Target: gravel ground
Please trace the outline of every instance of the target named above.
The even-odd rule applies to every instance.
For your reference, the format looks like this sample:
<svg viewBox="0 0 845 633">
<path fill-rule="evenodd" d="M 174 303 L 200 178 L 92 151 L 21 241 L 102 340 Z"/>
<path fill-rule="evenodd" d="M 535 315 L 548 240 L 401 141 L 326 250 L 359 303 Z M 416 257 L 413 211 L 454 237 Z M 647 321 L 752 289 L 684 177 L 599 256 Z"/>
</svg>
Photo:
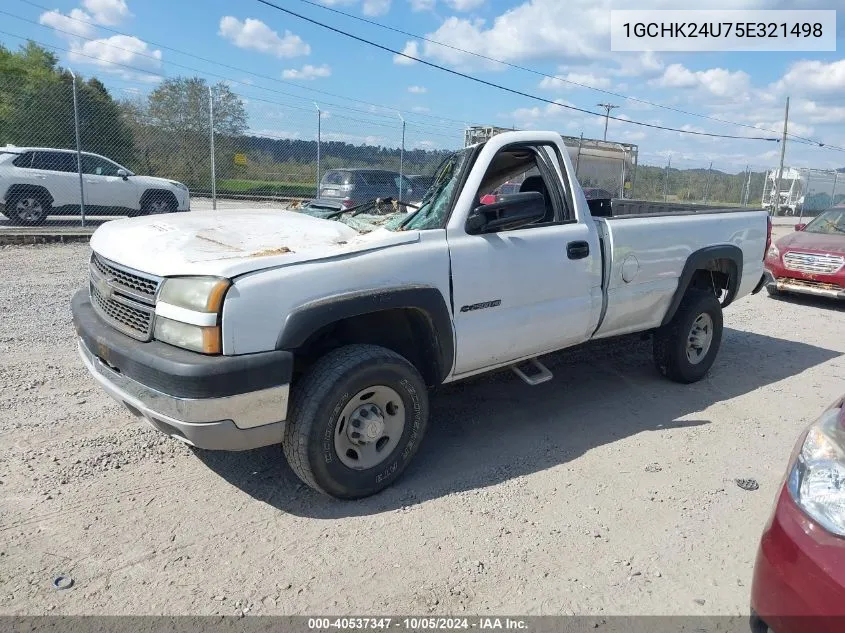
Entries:
<svg viewBox="0 0 845 633">
<path fill-rule="evenodd" d="M 637 338 L 593 345 L 548 358 L 556 379 L 532 389 L 507 371 L 444 388 L 432 397 L 432 425 L 419 455 L 399 484 L 378 496 L 358 502 L 339 502 L 320 496 L 297 482 L 277 447 L 239 454 L 197 452 L 162 436 L 112 402 L 87 375 L 76 355 L 68 299 L 86 278 L 87 245 L 5 247 L 0 252 L 0 446 L 0 614 L 315 614 L 433 613 L 502 614 L 746 614 L 755 548 L 798 432 L 845 389 L 845 310 L 834 304 L 802 299 L 772 300 L 764 292 L 728 308 L 722 351 L 708 379 L 686 387 L 662 380 L 651 367 L 650 344 Z M 57 592 L 50 583 L 60 573 L 73 577 L 73 588 Z M 760 489 L 748 492 L 735 483 L 736 478 L 755 478 Z"/>
</svg>

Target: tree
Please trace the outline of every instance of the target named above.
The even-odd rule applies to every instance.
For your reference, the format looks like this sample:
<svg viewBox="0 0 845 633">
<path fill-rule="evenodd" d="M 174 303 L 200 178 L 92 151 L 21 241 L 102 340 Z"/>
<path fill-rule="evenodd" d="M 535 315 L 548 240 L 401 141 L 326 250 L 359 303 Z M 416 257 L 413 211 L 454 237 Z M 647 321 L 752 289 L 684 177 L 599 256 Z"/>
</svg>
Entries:
<svg viewBox="0 0 845 633">
<path fill-rule="evenodd" d="M 63 148 L 76 148 L 73 105 L 73 79 L 69 72 L 59 68 L 57 56 L 32 42 L 28 42 L 17 53 L 0 46 L 0 144 L 30 145 Z M 80 136 L 83 149 L 103 154 L 119 162 L 130 161 L 133 150 L 131 131 L 123 120 L 118 106 L 100 80 L 93 78 L 86 82 L 78 80 L 77 91 L 80 120 Z"/>
<path fill-rule="evenodd" d="M 135 114 L 142 117 L 145 126 L 153 128 L 158 132 L 148 130 L 148 136 L 154 137 L 164 151 L 169 152 L 171 159 L 167 168 L 171 174 L 177 174 L 191 185 L 201 187 L 209 185 L 210 173 L 210 136 L 209 87 L 205 79 L 197 77 L 166 79 L 150 94 L 144 111 Z M 231 154 L 235 137 L 240 136 L 247 128 L 247 117 L 243 101 L 224 83 L 220 82 L 211 87 L 214 109 L 214 126 L 217 163 L 226 171 L 232 160 L 218 160 Z"/>
</svg>

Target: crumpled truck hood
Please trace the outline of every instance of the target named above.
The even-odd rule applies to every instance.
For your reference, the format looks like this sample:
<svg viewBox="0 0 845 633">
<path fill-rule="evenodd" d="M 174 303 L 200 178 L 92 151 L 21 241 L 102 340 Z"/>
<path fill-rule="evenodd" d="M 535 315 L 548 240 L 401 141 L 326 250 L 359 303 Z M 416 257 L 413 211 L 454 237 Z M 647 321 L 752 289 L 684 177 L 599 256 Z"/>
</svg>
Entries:
<svg viewBox="0 0 845 633">
<path fill-rule="evenodd" d="M 158 276 L 205 275 L 232 277 L 254 271 L 382 248 L 419 240 L 419 231 L 392 232 L 382 228 L 363 235 L 337 221 L 317 218 L 291 211 L 265 210 L 240 210 L 238 211 L 176 213 L 110 221 L 99 227 L 93 234 L 90 244 L 96 253 L 121 265 Z"/>
</svg>

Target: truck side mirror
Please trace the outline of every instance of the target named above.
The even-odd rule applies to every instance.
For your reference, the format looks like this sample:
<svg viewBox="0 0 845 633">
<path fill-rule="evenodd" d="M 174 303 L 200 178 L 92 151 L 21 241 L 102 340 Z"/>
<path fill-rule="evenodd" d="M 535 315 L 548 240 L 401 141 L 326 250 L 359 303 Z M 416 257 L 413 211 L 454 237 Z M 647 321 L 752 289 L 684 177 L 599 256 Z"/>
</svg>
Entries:
<svg viewBox="0 0 845 633">
<path fill-rule="evenodd" d="M 802 231 L 805 229 L 806 225 L 806 223 L 799 223 L 794 226 L 794 230 L 797 231 Z"/>
<path fill-rule="evenodd" d="M 545 198 L 541 192 L 522 192 L 510 195 L 507 199 L 476 207 L 470 214 L 466 223 L 466 231 L 470 234 L 490 233 L 502 230 L 511 230 L 525 226 L 541 220 L 546 214 Z"/>
<path fill-rule="evenodd" d="M 121 177 L 124 180 L 128 180 L 128 176 L 129 176 L 128 172 L 124 169 L 118 169 L 117 172 L 117 176 Z"/>
</svg>

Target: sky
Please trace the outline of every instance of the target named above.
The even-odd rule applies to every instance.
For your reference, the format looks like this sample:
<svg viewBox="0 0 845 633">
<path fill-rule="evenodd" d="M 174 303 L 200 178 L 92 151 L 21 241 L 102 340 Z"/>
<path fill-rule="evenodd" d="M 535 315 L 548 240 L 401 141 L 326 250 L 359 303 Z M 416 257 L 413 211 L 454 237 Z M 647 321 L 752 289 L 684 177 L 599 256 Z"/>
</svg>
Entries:
<svg viewBox="0 0 845 633">
<path fill-rule="evenodd" d="M 98 76 L 117 99 L 144 96 L 166 77 L 199 75 L 211 82 L 224 81 L 246 102 L 250 132 L 273 137 L 315 139 L 319 107 L 322 139 L 398 147 L 404 118 L 407 148 L 454 148 L 462 146 L 465 126 L 479 124 L 554 131 L 569 135 L 602 138 L 605 119 L 485 86 L 353 40 L 252 0 L 0 0 L 0 43 L 14 50 L 29 38 L 54 50 L 62 63 L 85 77 Z M 682 129 L 744 136 L 780 137 L 786 97 L 790 97 L 790 133 L 845 148 L 845 23 L 840 15 L 836 52 L 774 52 L 614 53 L 610 51 L 610 8 L 631 8 L 618 0 L 277 0 L 278 5 L 395 50 L 542 98 L 600 113 L 599 102 L 618 105 L 612 116 Z M 638 145 L 640 163 L 684 167 L 708 167 L 737 173 L 749 165 L 759 170 L 777 166 L 780 143 L 745 139 L 717 139 L 651 129 L 611 119 L 607 139 Z M 710 0 L 707 8 L 788 9 L 845 9 L 845 0 Z M 786 164 L 827 169 L 845 166 L 845 152 L 788 141 Z M 521 70 L 327 11 L 325 6 L 536 72 Z M 640 0 L 637 9 L 691 8 L 678 0 Z"/>
</svg>

